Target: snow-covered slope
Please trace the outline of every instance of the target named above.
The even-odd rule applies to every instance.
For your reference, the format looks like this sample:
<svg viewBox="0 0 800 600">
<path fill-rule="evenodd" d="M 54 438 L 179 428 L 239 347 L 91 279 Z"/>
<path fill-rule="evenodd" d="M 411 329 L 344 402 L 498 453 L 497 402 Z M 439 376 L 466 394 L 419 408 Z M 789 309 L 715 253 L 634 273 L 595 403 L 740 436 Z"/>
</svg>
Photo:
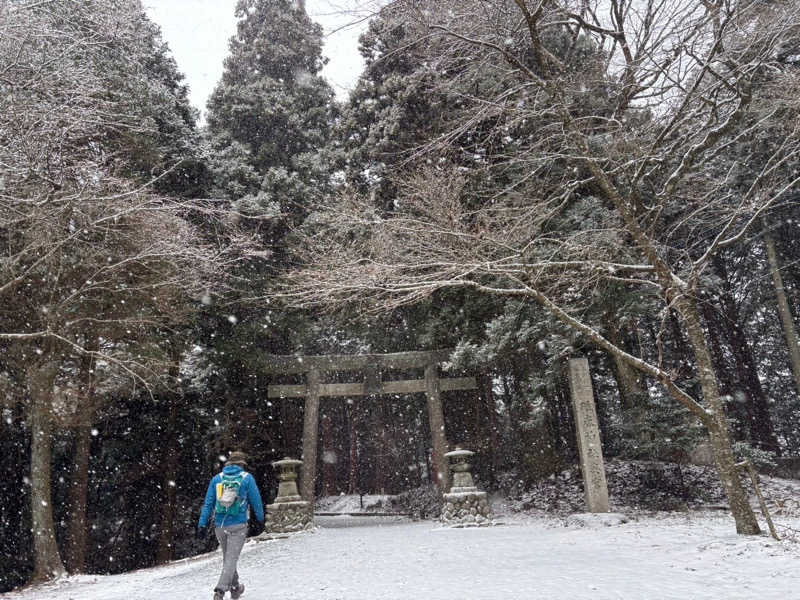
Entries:
<svg viewBox="0 0 800 600">
<path fill-rule="evenodd" d="M 800 544 L 795 540 L 777 542 L 765 536 L 747 537 L 735 535 L 730 517 L 720 513 L 642 516 L 621 524 L 621 519 L 569 519 L 527 517 L 506 519 L 505 525 L 481 529 L 441 529 L 436 522 L 382 521 L 378 518 L 352 519 L 352 523 L 370 523 L 356 527 L 341 527 L 349 518 L 334 516 L 337 528 L 322 528 L 286 539 L 248 542 L 240 561 L 240 575 L 248 588 L 244 599 L 319 600 L 621 600 L 783 600 L 800 597 Z M 9 594 L 7 600 L 130 600 L 135 599 L 210 600 L 220 565 L 220 555 L 215 553 L 170 565 L 117 576 L 84 576 L 63 580 L 51 585 Z M 797 519 L 784 519 L 778 521 L 784 534 L 800 529 Z"/>
</svg>

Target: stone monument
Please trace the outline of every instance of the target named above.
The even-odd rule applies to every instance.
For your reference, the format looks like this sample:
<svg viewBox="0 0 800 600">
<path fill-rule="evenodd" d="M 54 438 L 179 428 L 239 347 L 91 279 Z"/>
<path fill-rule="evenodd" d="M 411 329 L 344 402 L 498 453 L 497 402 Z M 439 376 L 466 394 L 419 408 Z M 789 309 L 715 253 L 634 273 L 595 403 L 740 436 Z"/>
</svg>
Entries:
<svg viewBox="0 0 800 600">
<path fill-rule="evenodd" d="M 264 531 L 268 534 L 281 534 L 297 532 L 313 528 L 313 507 L 311 503 L 302 499 L 297 488 L 298 468 L 303 461 L 287 458 L 273 462 L 272 466 L 278 470 L 279 485 L 278 494 L 273 504 L 267 505 L 267 520 Z"/>
<path fill-rule="evenodd" d="M 488 526 L 493 524 L 493 518 L 488 501 L 487 493 L 478 489 L 475 485 L 470 471 L 471 467 L 469 460 L 475 453 L 468 450 L 458 448 L 443 455 L 449 460 L 452 473 L 452 486 L 449 493 L 442 494 L 444 502 L 440 519 L 442 523 L 451 527 L 465 527 Z"/>
<path fill-rule="evenodd" d="M 569 359 L 569 384 L 573 405 L 581 470 L 583 476 L 585 497 L 589 512 L 596 513 L 609 512 L 609 497 L 603 459 L 599 428 L 594 400 L 591 380 L 587 358 Z"/>
</svg>

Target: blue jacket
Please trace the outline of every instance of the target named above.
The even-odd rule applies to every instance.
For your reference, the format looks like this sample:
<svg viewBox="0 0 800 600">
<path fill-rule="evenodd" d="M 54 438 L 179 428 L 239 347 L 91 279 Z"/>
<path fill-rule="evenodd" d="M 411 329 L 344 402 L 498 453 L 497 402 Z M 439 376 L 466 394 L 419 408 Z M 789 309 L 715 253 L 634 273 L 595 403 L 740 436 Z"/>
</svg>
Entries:
<svg viewBox="0 0 800 600">
<path fill-rule="evenodd" d="M 252 474 L 247 473 L 241 484 L 239 496 L 244 499 L 244 509 L 236 515 L 223 515 L 219 522 L 215 522 L 215 527 L 227 527 L 248 522 L 249 508 L 252 506 L 256 519 L 263 524 L 265 518 L 263 504 L 259 489 Z M 198 526 L 202 528 L 207 526 L 216 506 L 216 485 L 222 481 L 221 474 L 217 474 L 210 480 Z M 236 475 L 243 471 L 242 467 L 238 465 L 230 465 L 223 468 L 223 472 L 227 475 Z"/>
</svg>

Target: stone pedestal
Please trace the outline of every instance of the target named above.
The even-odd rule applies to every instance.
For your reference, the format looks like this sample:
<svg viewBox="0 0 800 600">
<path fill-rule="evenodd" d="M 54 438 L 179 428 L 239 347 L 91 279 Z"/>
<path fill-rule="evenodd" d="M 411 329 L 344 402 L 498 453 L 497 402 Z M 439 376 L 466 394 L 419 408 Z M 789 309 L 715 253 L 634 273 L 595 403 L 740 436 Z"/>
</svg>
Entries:
<svg viewBox="0 0 800 600">
<path fill-rule="evenodd" d="M 452 527 L 465 527 L 488 526 L 493 524 L 493 517 L 488 501 L 487 493 L 479 490 L 475 485 L 470 471 L 471 466 L 468 460 L 474 453 L 468 450 L 457 449 L 444 455 L 450 461 L 453 483 L 449 493 L 443 494 L 444 502 L 440 519 L 443 524 Z"/>
<path fill-rule="evenodd" d="M 291 533 L 311 529 L 313 528 L 313 509 L 310 503 L 302 500 L 295 502 L 276 502 L 267 506 L 267 510 L 268 516 L 265 531 L 270 534 Z"/>
<path fill-rule="evenodd" d="M 272 466 L 278 470 L 279 485 L 278 494 L 273 504 L 267 505 L 267 520 L 264 531 L 269 534 L 280 534 L 291 533 L 311 529 L 313 525 L 313 506 L 311 502 L 304 501 L 298 493 L 297 484 L 297 468 L 302 465 L 302 461 L 286 457 L 282 460 L 273 462 Z"/>
</svg>

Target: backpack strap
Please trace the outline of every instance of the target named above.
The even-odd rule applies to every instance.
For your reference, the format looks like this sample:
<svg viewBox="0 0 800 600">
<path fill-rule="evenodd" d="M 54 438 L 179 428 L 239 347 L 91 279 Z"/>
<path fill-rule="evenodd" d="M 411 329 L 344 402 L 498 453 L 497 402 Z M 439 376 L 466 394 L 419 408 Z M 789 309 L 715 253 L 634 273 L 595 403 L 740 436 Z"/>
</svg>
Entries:
<svg viewBox="0 0 800 600">
<path fill-rule="evenodd" d="M 243 470 L 241 473 L 242 479 L 239 488 L 239 493 L 236 494 L 242 501 L 243 505 L 247 505 L 247 499 L 246 495 L 242 495 L 241 492 L 247 478 L 250 474 Z"/>
<path fill-rule="evenodd" d="M 215 494 L 215 500 L 219 502 L 220 495 L 220 491 L 223 481 L 222 472 L 219 472 L 212 481 L 214 486 Z M 217 478 L 219 481 L 214 482 Z"/>
</svg>

